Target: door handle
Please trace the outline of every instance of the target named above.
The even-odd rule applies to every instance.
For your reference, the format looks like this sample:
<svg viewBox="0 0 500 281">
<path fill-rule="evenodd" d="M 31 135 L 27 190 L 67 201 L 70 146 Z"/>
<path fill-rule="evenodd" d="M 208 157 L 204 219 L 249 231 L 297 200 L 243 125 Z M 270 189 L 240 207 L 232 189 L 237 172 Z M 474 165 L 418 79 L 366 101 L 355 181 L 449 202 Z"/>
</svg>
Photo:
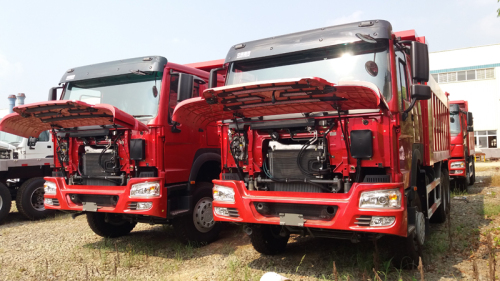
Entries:
<svg viewBox="0 0 500 281">
<path fill-rule="evenodd" d="M 51 145 L 48 145 L 47 148 L 51 148 Z"/>
</svg>

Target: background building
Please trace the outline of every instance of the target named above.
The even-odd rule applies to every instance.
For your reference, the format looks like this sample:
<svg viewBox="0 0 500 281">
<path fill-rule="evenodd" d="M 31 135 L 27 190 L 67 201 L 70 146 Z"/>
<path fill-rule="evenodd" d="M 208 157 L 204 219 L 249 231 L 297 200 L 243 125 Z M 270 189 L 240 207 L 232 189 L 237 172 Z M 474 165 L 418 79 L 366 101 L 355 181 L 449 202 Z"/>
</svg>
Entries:
<svg viewBox="0 0 500 281">
<path fill-rule="evenodd" d="M 467 100 L 469 103 L 469 110 L 474 114 L 474 125 L 476 145 L 485 153 L 487 158 L 494 157 L 500 158 L 500 144 L 496 144 L 500 131 L 500 44 L 489 45 L 452 50 L 441 51 L 430 53 L 430 65 L 431 73 L 442 89 L 450 94 L 450 100 Z"/>
</svg>

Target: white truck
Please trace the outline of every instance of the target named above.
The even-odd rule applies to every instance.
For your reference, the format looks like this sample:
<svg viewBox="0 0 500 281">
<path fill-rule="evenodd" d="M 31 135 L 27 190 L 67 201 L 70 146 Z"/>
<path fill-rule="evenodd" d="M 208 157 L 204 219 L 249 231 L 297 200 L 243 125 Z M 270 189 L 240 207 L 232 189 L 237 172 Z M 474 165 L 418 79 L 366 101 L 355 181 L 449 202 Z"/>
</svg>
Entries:
<svg viewBox="0 0 500 281">
<path fill-rule="evenodd" d="M 53 158 L 53 145 L 51 133 L 47 131 L 40 134 L 39 138 L 24 138 L 4 132 L 0 132 L 0 224 L 10 211 L 13 199 L 15 200 L 18 211 L 28 218 L 32 220 L 44 218 L 54 212 L 44 209 L 44 191 L 43 187 L 44 181 L 43 177 L 51 175 L 54 163 Z M 10 105 L 9 111 L 11 112 L 17 96 L 9 95 Z M 17 95 L 18 105 L 24 104 L 24 94 Z"/>
</svg>

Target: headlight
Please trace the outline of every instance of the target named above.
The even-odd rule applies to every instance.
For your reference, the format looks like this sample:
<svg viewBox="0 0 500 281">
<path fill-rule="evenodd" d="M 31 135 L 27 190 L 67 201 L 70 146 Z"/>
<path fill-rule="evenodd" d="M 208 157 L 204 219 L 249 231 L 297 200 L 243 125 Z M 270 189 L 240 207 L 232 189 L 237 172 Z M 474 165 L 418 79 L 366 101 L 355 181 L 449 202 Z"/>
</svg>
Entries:
<svg viewBox="0 0 500 281">
<path fill-rule="evenodd" d="M 459 161 L 455 162 L 452 162 L 451 164 L 451 168 L 464 168 L 465 166 L 465 162 L 463 161 Z"/>
<path fill-rule="evenodd" d="M 387 190 L 382 190 L 370 191 L 362 192 L 359 203 L 359 208 L 392 208 L 396 209 L 401 207 L 401 192 L 397 189 L 389 189 Z"/>
<path fill-rule="evenodd" d="M 134 184 L 131 186 L 130 193 L 130 197 L 156 197 L 160 195 L 160 183 L 158 182 L 145 182 L 143 183 Z"/>
<path fill-rule="evenodd" d="M 234 203 L 235 201 L 234 197 L 235 193 L 233 189 L 232 188 L 218 185 L 214 185 L 213 190 L 213 197 L 214 201 L 218 201 L 225 202 Z"/>
<path fill-rule="evenodd" d="M 45 194 L 50 195 L 56 195 L 57 191 L 57 188 L 55 183 L 48 181 L 47 180 L 44 184 L 44 190 Z"/>
</svg>

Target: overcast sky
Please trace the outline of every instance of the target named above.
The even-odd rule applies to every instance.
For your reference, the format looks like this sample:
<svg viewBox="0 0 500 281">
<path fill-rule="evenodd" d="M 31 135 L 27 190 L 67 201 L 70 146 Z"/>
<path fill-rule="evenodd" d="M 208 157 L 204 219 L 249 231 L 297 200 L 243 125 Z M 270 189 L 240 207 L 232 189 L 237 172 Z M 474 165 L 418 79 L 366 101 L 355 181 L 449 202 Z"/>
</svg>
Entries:
<svg viewBox="0 0 500 281">
<path fill-rule="evenodd" d="M 79 1 L 24 1 L 0 0 L 0 108 L 7 108 L 7 95 L 26 92 L 28 103 L 46 100 L 49 88 L 56 86 L 65 71 L 73 67 L 121 59 L 151 55 L 165 56 L 170 61 L 182 64 L 224 58 L 230 46 L 241 42 L 344 23 L 372 19 L 384 19 L 390 21 L 395 31 L 415 29 L 419 36 L 426 36 L 431 51 L 436 51 L 500 43 L 500 18 L 496 17 L 496 11 L 500 6 L 497 0 L 413 1 L 336 1 L 291 0 L 275 1 L 166 1 L 91 0 Z"/>
</svg>

